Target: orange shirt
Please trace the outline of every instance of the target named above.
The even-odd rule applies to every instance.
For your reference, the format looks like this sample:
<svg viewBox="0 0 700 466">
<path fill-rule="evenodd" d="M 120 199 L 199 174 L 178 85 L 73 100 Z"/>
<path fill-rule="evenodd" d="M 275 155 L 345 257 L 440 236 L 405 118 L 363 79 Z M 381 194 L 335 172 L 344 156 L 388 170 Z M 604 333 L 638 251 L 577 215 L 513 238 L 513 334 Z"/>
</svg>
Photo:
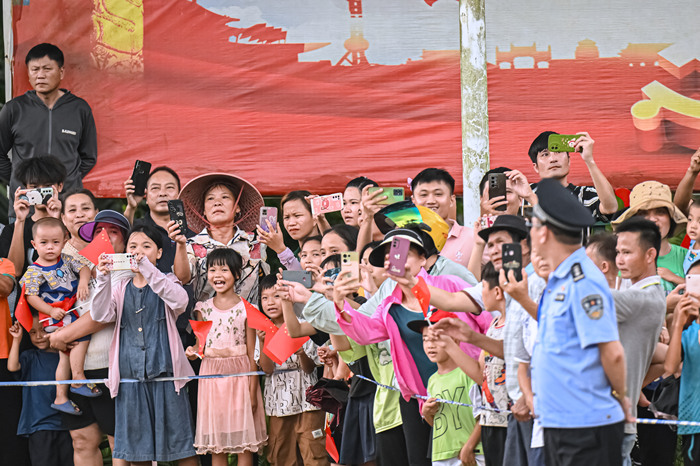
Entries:
<svg viewBox="0 0 700 466">
<path fill-rule="evenodd" d="M 7 359 L 9 356 L 9 352 L 12 342 L 12 338 L 9 333 L 9 329 L 12 323 L 9 306 L 7 298 L 0 298 L 0 359 Z M 9 276 L 14 280 L 15 272 L 14 264 L 6 258 L 0 258 L 0 275 Z"/>
</svg>

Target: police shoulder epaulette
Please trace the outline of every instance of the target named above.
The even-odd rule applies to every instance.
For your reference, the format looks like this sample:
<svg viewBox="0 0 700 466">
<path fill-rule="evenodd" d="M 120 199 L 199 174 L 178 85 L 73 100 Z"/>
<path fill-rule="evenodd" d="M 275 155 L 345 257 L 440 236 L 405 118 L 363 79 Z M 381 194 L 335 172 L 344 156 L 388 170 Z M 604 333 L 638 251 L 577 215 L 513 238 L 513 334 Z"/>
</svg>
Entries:
<svg viewBox="0 0 700 466">
<path fill-rule="evenodd" d="M 586 277 L 582 269 L 581 264 L 577 262 L 573 264 L 571 268 L 571 272 L 574 282 L 576 282 Z"/>
</svg>

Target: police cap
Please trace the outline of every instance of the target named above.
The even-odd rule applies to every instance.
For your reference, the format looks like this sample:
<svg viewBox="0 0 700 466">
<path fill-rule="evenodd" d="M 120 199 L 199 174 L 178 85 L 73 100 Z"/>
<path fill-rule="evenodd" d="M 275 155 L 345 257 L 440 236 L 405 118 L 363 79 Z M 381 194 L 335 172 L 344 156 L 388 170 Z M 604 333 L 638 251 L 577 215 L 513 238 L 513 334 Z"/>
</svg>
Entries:
<svg viewBox="0 0 700 466">
<path fill-rule="evenodd" d="M 548 178 L 540 181 L 537 185 L 538 204 L 533 208 L 533 216 L 537 217 L 541 222 L 550 224 L 568 232 L 574 233 L 578 233 L 587 228 L 594 225 L 595 220 L 589 209 L 584 206 L 569 189 L 565 188 L 555 179 Z"/>
</svg>

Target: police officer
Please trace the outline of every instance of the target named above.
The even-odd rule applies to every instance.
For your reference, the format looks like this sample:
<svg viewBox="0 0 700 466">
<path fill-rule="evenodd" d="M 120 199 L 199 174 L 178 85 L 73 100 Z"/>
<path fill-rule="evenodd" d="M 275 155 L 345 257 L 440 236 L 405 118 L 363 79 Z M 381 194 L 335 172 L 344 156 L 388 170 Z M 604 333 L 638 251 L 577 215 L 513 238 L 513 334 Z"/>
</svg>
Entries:
<svg viewBox="0 0 700 466">
<path fill-rule="evenodd" d="M 626 375 L 624 351 L 619 339 L 613 299 L 604 275 L 587 256 L 581 243 L 584 230 L 595 223 L 591 213 L 567 190 L 555 180 L 545 179 L 540 182 L 537 193 L 539 202 L 534 206 L 531 234 L 532 248 L 551 265 L 552 271 L 538 309 L 539 332 L 532 358 L 532 378 L 535 412 L 544 428 L 545 459 L 547 466 L 584 465 L 621 465 L 621 450 L 625 419 L 632 420 L 629 414 L 629 400 L 626 396 Z"/>
</svg>

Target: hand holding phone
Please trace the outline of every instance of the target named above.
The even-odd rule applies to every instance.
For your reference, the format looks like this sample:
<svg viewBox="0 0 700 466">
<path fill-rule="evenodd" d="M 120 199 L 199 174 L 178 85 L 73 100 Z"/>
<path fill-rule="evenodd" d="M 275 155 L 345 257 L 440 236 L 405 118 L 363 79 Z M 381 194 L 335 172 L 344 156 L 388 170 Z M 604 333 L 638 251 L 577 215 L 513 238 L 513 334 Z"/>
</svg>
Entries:
<svg viewBox="0 0 700 466">
<path fill-rule="evenodd" d="M 520 243 L 504 243 L 502 246 L 502 266 L 508 278 L 508 272 L 512 270 L 517 281 L 522 281 L 522 251 Z"/>
<path fill-rule="evenodd" d="M 180 199 L 168 200 L 168 207 L 169 211 L 170 219 L 176 223 L 177 223 L 180 230 L 180 234 L 185 235 L 187 230 L 187 222 L 183 203 Z"/>
<path fill-rule="evenodd" d="M 506 187 L 506 175 L 503 173 L 491 173 L 488 175 L 489 199 L 493 199 L 497 197 L 503 197 L 505 201 L 507 192 Z M 506 203 L 496 206 L 495 210 L 501 211 L 505 211 L 507 207 Z"/>
<path fill-rule="evenodd" d="M 392 240 L 389 252 L 389 258 L 388 262 L 389 266 L 387 272 L 389 274 L 398 277 L 402 277 L 405 275 L 406 267 L 406 261 L 408 253 L 410 247 L 410 243 L 406 238 L 394 237 Z"/>
<path fill-rule="evenodd" d="M 132 270 L 138 268 L 138 262 L 134 254 L 126 253 L 116 254 L 109 254 L 111 261 L 111 265 L 109 262 L 107 265 L 107 269 L 112 271 L 121 270 Z"/>
<path fill-rule="evenodd" d="M 259 225 L 262 230 L 268 233 L 270 232 L 268 225 L 268 221 L 272 226 L 272 228 L 276 230 L 277 226 L 277 221 L 278 209 L 275 207 L 264 206 L 260 208 Z"/>
<path fill-rule="evenodd" d="M 371 195 L 376 192 L 380 190 L 382 194 L 378 197 L 387 196 L 387 199 L 377 201 L 377 205 L 390 205 L 404 200 L 405 193 L 404 192 L 404 188 L 398 187 L 369 187 L 368 194 Z"/>
<path fill-rule="evenodd" d="M 131 179 L 134 186 L 134 196 L 144 197 L 145 191 L 147 185 L 147 181 L 150 173 L 151 168 L 151 164 L 148 162 L 137 160 L 135 163 Z"/>
<path fill-rule="evenodd" d="M 26 201 L 31 205 L 47 205 L 48 201 L 53 197 L 54 192 L 52 187 L 47 187 L 43 188 L 38 188 L 25 190 L 21 190 L 19 198 Z"/>
<path fill-rule="evenodd" d="M 549 152 L 576 152 L 576 144 L 577 140 L 582 136 L 580 135 L 570 135 L 554 134 L 550 134 L 548 138 L 548 148 Z"/>
<path fill-rule="evenodd" d="M 355 284 L 359 287 L 360 276 L 359 271 L 359 256 L 357 252 L 342 252 L 341 255 L 341 275 L 352 280 L 350 284 Z"/>
<path fill-rule="evenodd" d="M 307 289 L 311 288 L 314 284 L 311 272 L 306 271 L 290 270 L 282 270 L 282 279 L 286 281 L 294 282 L 302 284 Z"/>
</svg>

